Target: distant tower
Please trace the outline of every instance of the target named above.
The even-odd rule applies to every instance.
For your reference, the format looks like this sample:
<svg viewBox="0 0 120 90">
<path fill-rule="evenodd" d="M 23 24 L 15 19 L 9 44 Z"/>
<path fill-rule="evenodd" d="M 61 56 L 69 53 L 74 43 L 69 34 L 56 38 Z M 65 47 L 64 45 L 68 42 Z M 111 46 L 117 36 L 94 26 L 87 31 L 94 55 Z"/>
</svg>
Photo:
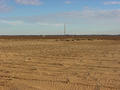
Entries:
<svg viewBox="0 0 120 90">
<path fill-rule="evenodd" d="M 64 35 L 66 35 L 66 24 L 64 24 Z"/>
</svg>

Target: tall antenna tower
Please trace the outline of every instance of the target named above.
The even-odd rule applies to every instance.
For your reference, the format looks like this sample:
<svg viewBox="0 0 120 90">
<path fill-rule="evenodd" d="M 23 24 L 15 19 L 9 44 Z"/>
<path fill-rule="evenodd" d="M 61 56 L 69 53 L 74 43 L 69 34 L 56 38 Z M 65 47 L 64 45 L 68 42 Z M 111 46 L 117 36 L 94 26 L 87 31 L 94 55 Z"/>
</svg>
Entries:
<svg viewBox="0 0 120 90">
<path fill-rule="evenodd" d="M 66 35 L 66 24 L 64 24 L 64 35 Z"/>
</svg>

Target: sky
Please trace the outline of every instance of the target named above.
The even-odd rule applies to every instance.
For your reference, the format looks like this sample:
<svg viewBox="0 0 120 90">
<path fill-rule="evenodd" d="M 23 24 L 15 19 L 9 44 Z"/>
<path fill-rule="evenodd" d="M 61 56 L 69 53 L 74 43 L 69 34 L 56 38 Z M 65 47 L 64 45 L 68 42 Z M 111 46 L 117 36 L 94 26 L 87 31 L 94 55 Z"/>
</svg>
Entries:
<svg viewBox="0 0 120 90">
<path fill-rule="evenodd" d="M 67 32 L 65 33 L 70 34 L 80 35 L 89 34 L 120 34 L 120 0 L 0 0 L 0 35 L 51 35 L 56 34 L 54 35 L 59 35 L 63 34 L 64 30 L 64 24 L 66 24 L 66 28 Z"/>
</svg>

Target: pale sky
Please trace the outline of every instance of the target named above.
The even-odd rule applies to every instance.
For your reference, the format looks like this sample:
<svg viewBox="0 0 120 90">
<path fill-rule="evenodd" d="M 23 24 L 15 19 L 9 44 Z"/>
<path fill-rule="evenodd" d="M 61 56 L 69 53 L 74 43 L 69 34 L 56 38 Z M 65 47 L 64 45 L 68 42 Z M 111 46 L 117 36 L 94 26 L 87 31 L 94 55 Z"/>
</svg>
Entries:
<svg viewBox="0 0 120 90">
<path fill-rule="evenodd" d="M 70 34 L 116 34 L 120 34 L 120 0 L 0 0 L 0 35 L 31 35 L 54 34 L 63 34 L 64 24 L 65 22 L 67 25 L 67 33 Z"/>
</svg>

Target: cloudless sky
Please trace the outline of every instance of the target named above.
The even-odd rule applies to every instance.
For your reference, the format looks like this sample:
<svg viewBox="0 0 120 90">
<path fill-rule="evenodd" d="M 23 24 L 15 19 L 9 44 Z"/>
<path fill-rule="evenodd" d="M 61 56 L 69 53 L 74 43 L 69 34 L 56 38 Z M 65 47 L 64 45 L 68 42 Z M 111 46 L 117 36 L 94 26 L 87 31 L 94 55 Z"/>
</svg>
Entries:
<svg viewBox="0 0 120 90">
<path fill-rule="evenodd" d="M 120 24 L 119 26 L 120 20 L 120 1 L 118 0 L 0 0 L 0 35 L 31 35 L 54 34 L 63 34 L 64 24 L 65 22 L 67 25 L 67 33 L 70 34 L 120 34 Z"/>
</svg>

